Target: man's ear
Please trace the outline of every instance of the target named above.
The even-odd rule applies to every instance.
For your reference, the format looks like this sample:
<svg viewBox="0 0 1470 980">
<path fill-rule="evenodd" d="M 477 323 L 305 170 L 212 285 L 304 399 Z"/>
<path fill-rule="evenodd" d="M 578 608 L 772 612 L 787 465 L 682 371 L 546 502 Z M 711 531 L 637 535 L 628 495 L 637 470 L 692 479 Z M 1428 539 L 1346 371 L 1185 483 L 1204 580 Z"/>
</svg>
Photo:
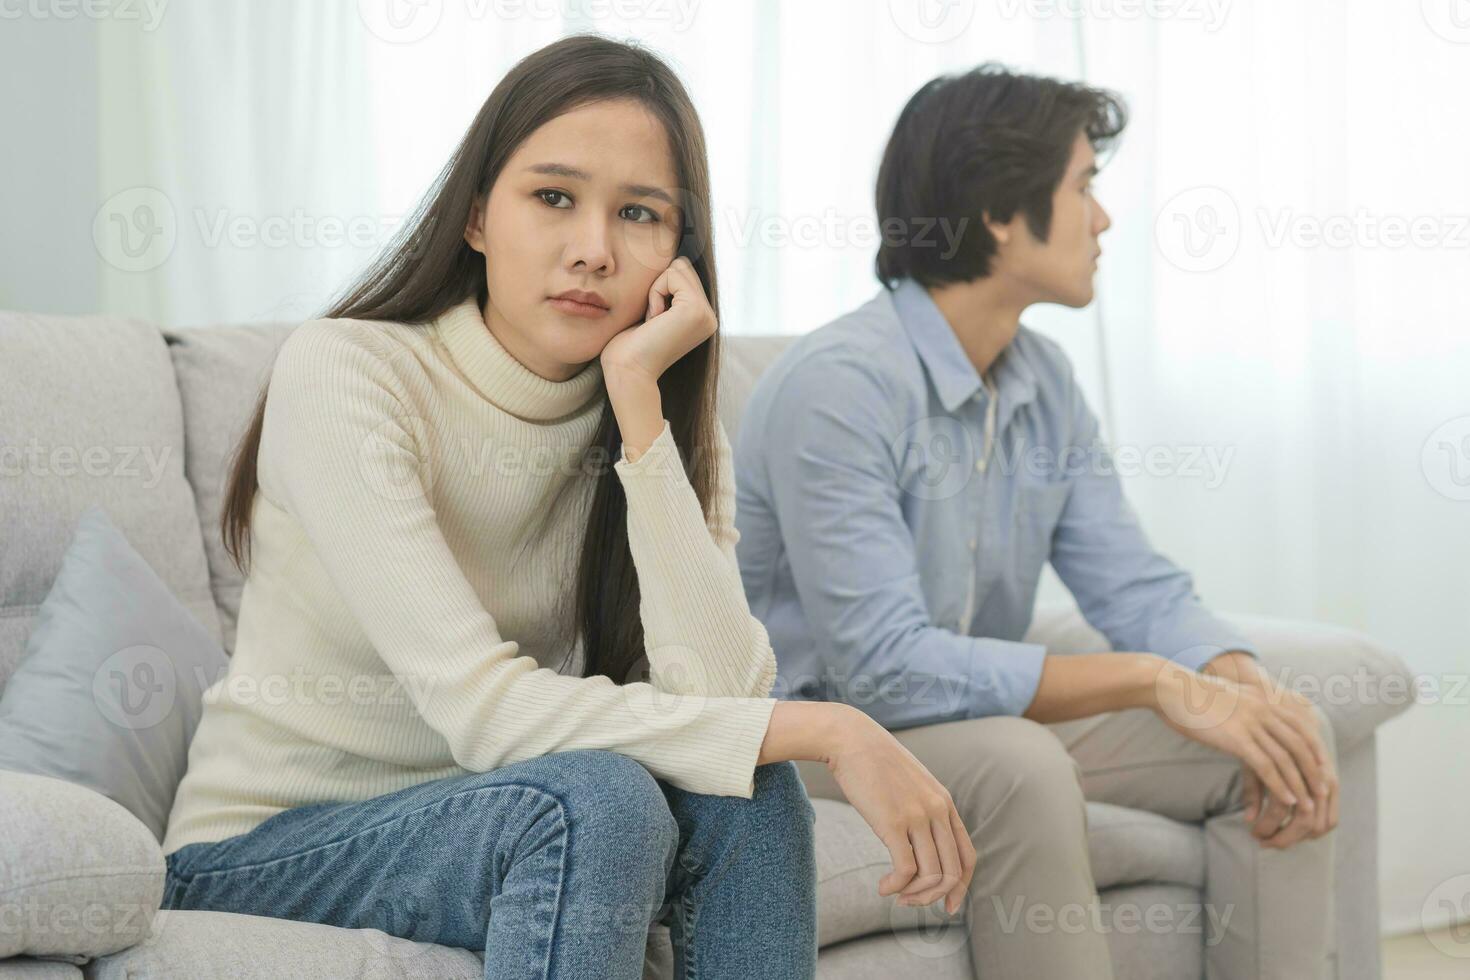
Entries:
<svg viewBox="0 0 1470 980">
<path fill-rule="evenodd" d="M 1009 243 L 1013 234 L 1013 230 L 1016 222 L 1021 216 L 1019 210 L 1013 217 L 1010 222 L 1003 224 L 997 222 L 993 219 L 988 211 L 983 211 L 981 218 L 984 225 L 995 239 L 998 245 L 1005 245 Z"/>
<path fill-rule="evenodd" d="M 483 236 L 483 202 L 477 199 L 472 205 L 464 234 L 464 240 L 475 250 L 483 254 L 485 250 Z"/>
</svg>

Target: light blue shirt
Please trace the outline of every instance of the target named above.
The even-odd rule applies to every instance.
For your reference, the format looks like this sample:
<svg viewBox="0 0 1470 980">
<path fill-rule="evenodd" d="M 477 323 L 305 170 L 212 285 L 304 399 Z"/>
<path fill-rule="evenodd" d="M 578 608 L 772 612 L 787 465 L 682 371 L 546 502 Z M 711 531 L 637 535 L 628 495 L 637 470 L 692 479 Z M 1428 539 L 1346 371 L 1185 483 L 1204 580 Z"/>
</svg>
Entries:
<svg viewBox="0 0 1470 980">
<path fill-rule="evenodd" d="M 1189 575 L 1151 547 L 1130 505 L 1064 352 L 1055 343 L 1023 326 L 990 369 L 994 399 L 926 290 L 910 279 L 794 342 L 761 377 L 747 405 L 735 446 L 739 570 L 753 613 L 766 625 L 779 665 L 775 697 L 847 701 L 892 729 L 998 714 L 1021 715 L 1035 697 L 1046 649 L 1021 640 L 1030 623 L 1042 567 L 1049 560 L 1087 618 L 1117 650 L 1152 652 L 1194 669 L 1224 650 L 1254 651 L 1236 631 L 1203 608 Z"/>
</svg>

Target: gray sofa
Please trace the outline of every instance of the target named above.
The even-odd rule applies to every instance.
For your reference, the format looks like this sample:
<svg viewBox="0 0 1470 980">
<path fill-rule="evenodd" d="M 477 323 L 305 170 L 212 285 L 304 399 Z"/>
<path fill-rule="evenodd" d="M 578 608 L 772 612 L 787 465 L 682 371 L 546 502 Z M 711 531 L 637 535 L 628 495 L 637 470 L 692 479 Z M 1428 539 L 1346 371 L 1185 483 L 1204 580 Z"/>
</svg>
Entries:
<svg viewBox="0 0 1470 980">
<path fill-rule="evenodd" d="M 146 322 L 107 316 L 61 317 L 0 312 L 0 446 L 107 447 L 112 468 L 84 470 L 52 464 L 9 468 L 0 477 L 0 686 L 20 659 L 35 612 L 48 590 L 80 511 L 99 502 L 183 603 L 230 649 L 242 586 L 216 532 L 225 462 L 289 324 L 161 330 Z M 0 962 L 0 976 L 156 980 L 400 977 L 479 978 L 483 962 L 472 952 L 398 940 L 378 932 L 212 912 L 159 911 L 146 940 L 81 964 L 17 957 Z M 877 883 L 888 868 L 886 851 L 853 808 L 838 801 L 816 800 L 821 976 L 853 979 L 916 976 L 934 980 L 971 977 L 963 929 L 933 929 L 934 916 L 877 896 Z M 1112 918 L 1119 910 L 1198 905 L 1207 868 L 1200 829 L 1145 812 L 1089 805 L 1093 865 L 1105 907 L 1115 971 L 1119 978 L 1200 978 L 1204 937 L 1199 927 L 1156 930 Z M 1376 835 L 1375 728 L 1402 707 L 1366 699 L 1327 707 L 1338 736 L 1342 785 L 1336 890 L 1340 948 L 1337 976 L 1362 980 L 1379 977 Z M 1291 665 L 1298 674 L 1405 678 L 1404 663 L 1356 633 L 1330 627 L 1236 616 L 1273 666 Z M 733 438 L 742 403 L 758 373 L 785 345 L 785 338 L 732 338 L 727 341 L 720 410 Z M 1069 608 L 1039 610 L 1031 636 L 1060 653 L 1104 649 L 1103 641 Z M 648 973 L 668 972 L 668 929 L 660 923 L 650 933 Z"/>
</svg>

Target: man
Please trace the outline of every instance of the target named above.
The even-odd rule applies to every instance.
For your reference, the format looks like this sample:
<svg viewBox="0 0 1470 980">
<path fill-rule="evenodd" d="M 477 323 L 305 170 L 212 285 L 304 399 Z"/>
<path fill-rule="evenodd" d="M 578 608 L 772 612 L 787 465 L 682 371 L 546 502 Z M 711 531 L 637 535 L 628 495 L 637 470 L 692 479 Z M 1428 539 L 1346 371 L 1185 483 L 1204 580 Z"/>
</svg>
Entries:
<svg viewBox="0 0 1470 980">
<path fill-rule="evenodd" d="M 987 66 L 928 82 L 907 102 L 888 144 L 877 181 L 880 293 L 862 306 L 800 339 L 763 375 L 746 409 L 736 449 L 738 554 L 751 609 L 766 624 L 779 659 L 781 697 L 848 701 L 882 722 L 948 787 L 980 856 L 966 910 L 974 972 L 985 979 L 1110 977 L 1107 937 L 1092 914 L 1097 896 L 1089 861 L 1084 799 L 1125 805 L 1204 825 L 1207 850 L 1206 964 L 1208 978 L 1319 978 L 1333 955 L 1331 873 L 1338 794 L 1332 734 L 1320 710 L 1270 681 L 1246 639 L 1202 607 L 1188 575 L 1151 547 L 1125 497 L 1068 361 L 1057 345 L 1018 323 L 1034 302 L 1087 306 L 1108 216 L 1091 194 L 1098 153 L 1123 132 L 1126 107 L 1112 93 Z M 1113 650 L 1060 657 L 1024 640 L 1042 567 L 1048 560 Z M 811 796 L 842 795 L 823 765 L 800 766 Z M 1034 905 L 1058 925 L 1039 935 L 1025 924 Z"/>
</svg>

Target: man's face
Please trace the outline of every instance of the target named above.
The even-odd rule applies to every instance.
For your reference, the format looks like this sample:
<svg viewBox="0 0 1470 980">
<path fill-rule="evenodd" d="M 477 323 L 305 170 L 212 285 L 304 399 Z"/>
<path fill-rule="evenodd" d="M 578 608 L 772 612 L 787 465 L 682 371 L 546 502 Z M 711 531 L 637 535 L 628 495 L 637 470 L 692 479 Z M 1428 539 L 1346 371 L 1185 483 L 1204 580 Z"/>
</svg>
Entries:
<svg viewBox="0 0 1470 980">
<path fill-rule="evenodd" d="M 1077 134 L 1063 178 L 1053 194 L 1051 222 L 1047 241 L 1041 242 L 1031 232 L 1023 215 L 1018 213 L 1005 226 L 992 226 L 998 231 L 1005 228 L 1009 239 L 1000 243 L 994 264 L 994 272 L 1016 283 L 1032 302 L 1052 302 L 1073 307 L 1085 307 L 1094 297 L 1094 280 L 1100 248 L 1099 237 L 1110 225 L 1110 218 L 1092 194 L 1092 179 L 1096 172 L 1096 156 L 1084 133 Z"/>
</svg>

